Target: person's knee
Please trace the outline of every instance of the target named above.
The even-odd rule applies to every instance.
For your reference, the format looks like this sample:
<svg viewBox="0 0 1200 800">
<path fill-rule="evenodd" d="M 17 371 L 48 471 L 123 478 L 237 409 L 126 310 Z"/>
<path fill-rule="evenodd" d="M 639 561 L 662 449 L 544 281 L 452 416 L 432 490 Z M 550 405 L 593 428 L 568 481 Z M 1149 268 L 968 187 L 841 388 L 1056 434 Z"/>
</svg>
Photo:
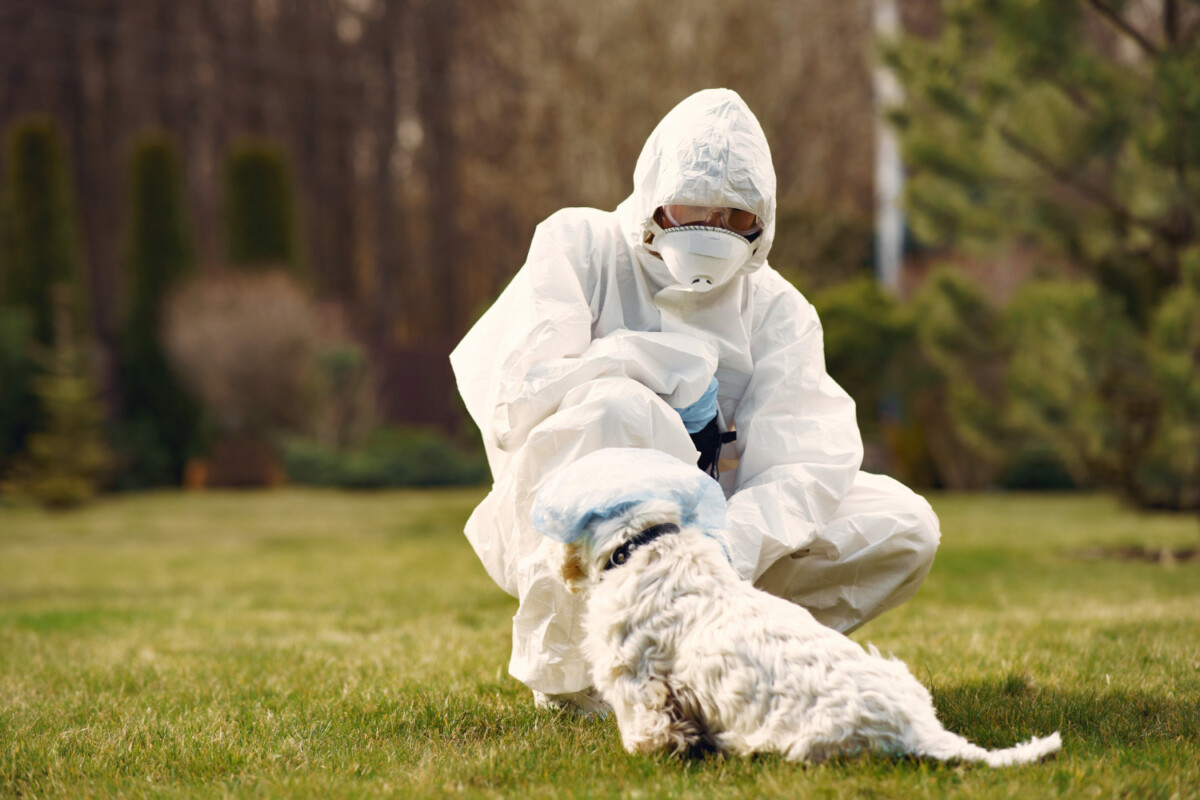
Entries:
<svg viewBox="0 0 1200 800">
<path fill-rule="evenodd" d="M 575 388 L 566 394 L 562 403 L 565 408 L 575 407 L 588 409 L 591 415 L 598 416 L 607 421 L 618 422 L 625 420 L 643 420 L 649 417 L 653 409 L 666 404 L 651 389 L 632 379 L 620 377 L 607 377 L 591 381 Z"/>
<path fill-rule="evenodd" d="M 918 574 L 923 577 L 934 560 L 941 538 L 939 520 L 929 503 L 922 497 L 903 484 L 888 477 L 861 473 L 859 481 L 865 491 L 860 502 L 864 513 L 877 514 L 889 520 L 889 538 L 894 538 L 899 546 L 896 550 L 905 553 L 912 566 L 911 574 Z"/>
<path fill-rule="evenodd" d="M 917 505 L 909 511 L 913 522 L 910 528 L 909 535 L 913 549 L 913 556 L 917 568 L 922 574 L 927 573 L 932 564 L 939 546 L 941 537 L 939 520 L 929 504 L 922 498 L 914 494 Z"/>
<path fill-rule="evenodd" d="M 940 541 L 940 526 L 936 515 L 922 497 L 913 494 L 911 501 L 900 503 L 893 518 L 895 526 L 891 538 L 889 565 L 886 569 L 888 577 L 881 579 L 880 598 L 875 608 L 865 608 L 861 619 L 854 623 L 853 628 L 872 618 L 911 599 L 917 592 L 931 571 Z"/>
<path fill-rule="evenodd" d="M 610 447 L 641 447 L 657 449 L 685 460 L 695 461 L 695 448 L 678 414 L 649 388 L 629 378 L 608 377 L 590 381 L 574 388 L 565 396 L 558 410 L 534 428 L 518 459 L 522 485 L 534 487 L 552 470 L 598 449 Z"/>
</svg>

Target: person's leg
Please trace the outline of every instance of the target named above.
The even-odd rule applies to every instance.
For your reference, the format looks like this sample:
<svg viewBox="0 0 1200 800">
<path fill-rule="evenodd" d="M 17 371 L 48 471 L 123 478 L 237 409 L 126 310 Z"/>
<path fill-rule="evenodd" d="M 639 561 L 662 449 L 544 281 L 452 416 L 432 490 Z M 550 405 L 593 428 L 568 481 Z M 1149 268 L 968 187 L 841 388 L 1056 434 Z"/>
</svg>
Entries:
<svg viewBox="0 0 1200 800">
<path fill-rule="evenodd" d="M 941 537 L 937 517 L 924 499 L 890 477 L 861 472 L 832 519 L 810 547 L 775 562 L 755 583 L 760 588 L 808 608 L 821 623 L 846 633 L 874 617 L 909 600 L 914 595 L 930 569 Z"/>
<path fill-rule="evenodd" d="M 540 705 L 559 705 L 586 711 L 595 709 L 578 699 L 588 697 L 590 668 L 579 649 L 583 638 L 581 597 L 570 594 L 554 571 L 551 550 L 556 545 L 533 531 L 529 517 L 538 489 L 556 469 L 598 449 L 609 447 L 640 447 L 661 450 L 694 464 L 697 452 L 678 414 L 651 390 L 629 378 L 605 378 L 583 384 L 567 394 L 559 410 L 534 428 L 504 476 L 497 476 L 496 486 L 468 521 L 467 535 L 493 578 L 521 601 L 513 622 L 513 651 L 509 673 L 533 689 Z"/>
<path fill-rule="evenodd" d="M 558 410 L 533 428 L 523 446 L 516 452 L 504 473 L 495 475 L 493 490 L 471 515 L 465 533 L 491 576 L 509 595 L 520 596 L 517 580 L 517 564 L 540 547 L 542 538 L 531 526 L 529 516 L 538 490 L 552 472 L 594 451 L 609 447 L 639 447 L 655 449 L 694 463 L 697 453 L 679 415 L 651 390 L 632 379 L 610 377 L 588 382 L 568 392 Z"/>
</svg>

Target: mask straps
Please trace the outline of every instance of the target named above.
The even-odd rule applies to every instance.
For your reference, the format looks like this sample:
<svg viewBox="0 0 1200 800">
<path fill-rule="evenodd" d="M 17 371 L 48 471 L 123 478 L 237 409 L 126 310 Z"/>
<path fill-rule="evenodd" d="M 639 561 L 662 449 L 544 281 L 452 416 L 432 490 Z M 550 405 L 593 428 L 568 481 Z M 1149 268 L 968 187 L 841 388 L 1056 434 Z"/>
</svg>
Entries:
<svg viewBox="0 0 1200 800">
<path fill-rule="evenodd" d="M 657 239 L 658 236 L 664 233 L 664 229 L 659 225 L 653 215 L 643 222 L 643 228 L 646 233 L 650 234 L 650 240 L 644 243 L 652 246 Z"/>
</svg>

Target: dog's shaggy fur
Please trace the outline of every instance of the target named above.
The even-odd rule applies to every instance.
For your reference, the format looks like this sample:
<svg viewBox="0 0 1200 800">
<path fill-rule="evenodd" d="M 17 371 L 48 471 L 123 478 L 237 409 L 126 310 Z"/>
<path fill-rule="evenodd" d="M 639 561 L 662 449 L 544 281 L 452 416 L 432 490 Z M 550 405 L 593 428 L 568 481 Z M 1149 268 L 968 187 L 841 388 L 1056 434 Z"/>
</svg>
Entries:
<svg viewBox="0 0 1200 800">
<path fill-rule="evenodd" d="M 652 525 L 681 522 L 679 508 L 671 502 L 651 499 L 600 525 L 593 533 L 563 547 L 562 576 L 571 590 L 588 592 L 585 650 L 592 664 L 594 683 L 614 710 L 625 748 L 630 752 L 715 750 L 732 753 L 777 752 L 794 761 L 815 761 L 867 751 L 985 762 L 993 767 L 1032 762 L 1060 749 L 1059 733 L 1003 750 L 987 751 L 944 729 L 937 719 L 929 694 L 902 662 L 867 651 L 843 635 L 818 623 L 806 609 L 753 588 L 733 571 L 719 542 L 691 527 L 662 536 L 634 550 L 627 563 L 606 571 L 604 567 L 615 548 Z"/>
</svg>

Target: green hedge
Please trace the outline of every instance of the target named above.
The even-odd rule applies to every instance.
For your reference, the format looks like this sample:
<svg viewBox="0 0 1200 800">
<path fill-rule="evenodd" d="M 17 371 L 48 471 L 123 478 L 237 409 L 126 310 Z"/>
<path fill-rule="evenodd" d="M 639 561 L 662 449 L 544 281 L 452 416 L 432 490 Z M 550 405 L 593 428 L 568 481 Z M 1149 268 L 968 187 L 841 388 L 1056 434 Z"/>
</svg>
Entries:
<svg viewBox="0 0 1200 800">
<path fill-rule="evenodd" d="M 7 132 L 7 174 L 4 188 L 0 258 L 0 306 L 28 309 L 32 316 L 33 337 L 48 348 L 54 341 L 54 291 L 57 286 L 81 287 L 84 283 L 81 272 L 80 238 L 71 173 L 57 124 L 50 117 L 31 114 L 11 124 Z M 82 336 L 89 330 L 86 297 L 81 289 L 73 293 L 74 331 Z"/>
<path fill-rule="evenodd" d="M 296 205 L 289 162 L 281 146 L 270 140 L 247 139 L 235 143 L 228 156 L 225 168 L 224 215 L 229 265 L 250 269 L 286 267 L 296 275 L 303 271 L 299 235 L 296 225 Z"/>
<path fill-rule="evenodd" d="M 377 431 L 360 447 L 338 450 L 327 447 L 312 439 L 290 439 L 284 442 L 282 449 L 285 471 L 292 482 L 305 485 L 365 489 L 400 487 L 421 487 L 482 484 L 489 476 L 484 455 L 464 452 L 438 432 L 414 428 L 385 428 Z"/>
<path fill-rule="evenodd" d="M 123 389 L 123 408 L 115 439 L 120 463 L 119 488 L 135 488 L 180 483 L 187 459 L 197 453 L 201 422 L 199 405 L 184 388 L 162 349 L 163 311 L 167 295 L 195 271 L 195 257 L 189 228 L 183 171 L 174 142 L 165 132 L 150 132 L 142 135 L 132 149 L 128 166 L 127 235 L 124 265 L 127 302 L 120 346 L 120 376 Z"/>
</svg>

